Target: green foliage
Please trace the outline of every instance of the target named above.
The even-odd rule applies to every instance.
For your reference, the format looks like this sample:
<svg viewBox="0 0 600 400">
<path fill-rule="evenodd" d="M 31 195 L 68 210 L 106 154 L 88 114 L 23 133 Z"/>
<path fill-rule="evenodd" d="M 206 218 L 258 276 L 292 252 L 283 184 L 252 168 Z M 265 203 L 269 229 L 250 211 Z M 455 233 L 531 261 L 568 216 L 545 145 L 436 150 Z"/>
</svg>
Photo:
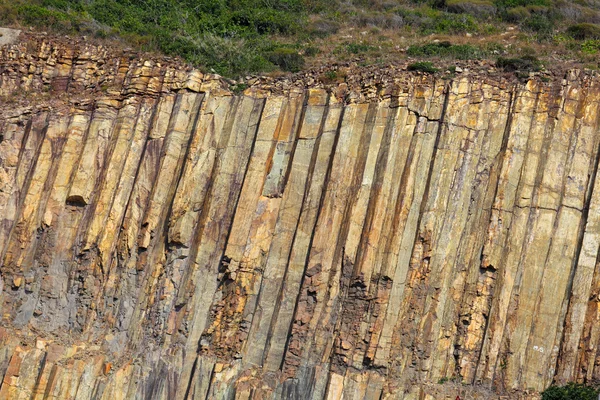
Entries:
<svg viewBox="0 0 600 400">
<path fill-rule="evenodd" d="M 351 54 L 356 55 L 365 53 L 375 49 L 374 47 L 364 43 L 354 42 L 345 42 L 339 45 L 334 49 L 333 53 L 338 55 Z"/>
<path fill-rule="evenodd" d="M 591 39 L 583 42 L 581 46 L 581 51 L 585 54 L 594 55 L 592 54 L 597 54 L 600 49 L 600 40 L 596 39 Z"/>
<path fill-rule="evenodd" d="M 456 14 L 437 10 L 425 7 L 414 9 L 410 9 L 401 7 L 394 10 L 397 15 L 401 16 L 407 25 L 415 27 L 423 34 L 430 34 L 434 33 L 443 34 L 456 34 L 470 32 L 477 32 L 479 28 L 477 21 L 472 15 L 464 14 Z"/>
<path fill-rule="evenodd" d="M 446 9 L 451 12 L 456 13 L 465 13 L 473 15 L 479 18 L 493 16 L 496 12 L 496 8 L 492 0 L 446 0 Z"/>
<path fill-rule="evenodd" d="M 600 26 L 595 24 L 589 23 L 579 23 L 568 27 L 567 32 L 570 36 L 577 40 L 600 39 Z"/>
<path fill-rule="evenodd" d="M 479 29 L 474 17 L 467 14 L 456 14 L 444 13 L 433 18 L 432 24 L 423 28 L 423 33 L 456 33 L 475 32 Z"/>
<path fill-rule="evenodd" d="M 325 72 L 325 77 L 328 79 L 333 80 L 337 79 L 338 75 L 336 71 L 330 70 Z"/>
<path fill-rule="evenodd" d="M 522 6 L 551 6 L 551 0 L 496 0 L 496 6 L 500 8 L 510 8 Z"/>
<path fill-rule="evenodd" d="M 501 8 L 501 18 L 506 21 L 513 23 L 519 23 L 522 30 L 534 33 L 538 39 L 548 39 L 553 35 L 561 16 L 554 8 L 548 7 L 540 1 L 529 4 L 508 8 Z"/>
<path fill-rule="evenodd" d="M 304 64 L 304 58 L 296 51 L 292 49 L 288 48 L 278 48 L 268 53 L 267 57 L 269 61 L 275 65 L 279 66 L 283 71 L 298 72 L 303 68 Z"/>
<path fill-rule="evenodd" d="M 16 18 L 26 24 L 32 26 L 41 26 L 56 30 L 60 32 L 70 32 L 74 30 L 79 30 L 82 24 L 82 20 L 76 13 L 68 12 L 63 12 L 52 9 L 45 8 L 36 4 L 19 4 L 14 8 Z"/>
<path fill-rule="evenodd" d="M 433 63 L 425 61 L 420 61 L 422 62 L 416 62 L 408 65 L 407 69 L 410 71 L 418 71 L 433 74 L 438 71 L 438 69 L 434 67 Z"/>
<path fill-rule="evenodd" d="M 597 400 L 599 392 L 599 390 L 593 387 L 571 382 L 564 386 L 551 386 L 542 393 L 542 400 Z"/>
<path fill-rule="evenodd" d="M 352 54 L 358 54 L 366 52 L 371 49 L 371 46 L 361 43 L 350 43 L 346 44 L 347 53 L 348 52 Z"/>
<path fill-rule="evenodd" d="M 339 83 L 344 82 L 347 76 L 346 72 L 341 71 L 329 70 L 319 76 L 319 79 L 322 83 L 327 84 Z"/>
<path fill-rule="evenodd" d="M 256 41 L 246 39 L 224 38 L 220 36 L 211 34 L 206 34 L 197 39 L 182 38 L 173 44 L 169 51 L 176 54 L 185 54 L 187 59 L 195 63 L 208 66 L 213 69 L 218 73 L 227 76 L 237 76 L 252 72 L 269 71 L 274 69 L 274 65 L 267 58 L 268 50 L 264 48 L 264 44 Z M 168 46 L 165 42 L 164 46 Z"/>
<path fill-rule="evenodd" d="M 533 14 L 525 19 L 521 24 L 521 26 L 524 30 L 537 33 L 539 35 L 543 38 L 549 37 L 552 33 L 555 27 L 554 22 L 550 16 L 542 14 Z"/>
<path fill-rule="evenodd" d="M 531 55 L 526 55 L 516 58 L 506 58 L 500 57 L 497 59 L 496 66 L 501 69 L 508 72 L 533 72 L 541 70 L 541 63 L 535 56 Z"/>
<path fill-rule="evenodd" d="M 248 88 L 248 85 L 243 83 L 239 83 L 231 86 L 230 89 L 236 94 L 241 94 L 244 90 Z"/>
<path fill-rule="evenodd" d="M 462 45 L 453 45 L 447 41 L 441 41 L 443 42 L 431 43 L 420 45 L 410 46 L 407 50 L 407 55 L 414 57 L 432 57 L 453 58 L 463 60 L 476 59 L 480 58 L 484 55 L 483 51 L 476 47 L 468 44 Z"/>
<path fill-rule="evenodd" d="M 304 49 L 304 55 L 307 57 L 313 57 L 320 53 L 320 49 L 317 47 L 311 46 L 309 46 Z"/>
<path fill-rule="evenodd" d="M 274 35 L 292 35 L 301 30 L 309 10 L 323 9 L 323 0 L 93 0 L 0 0 L 0 11 L 6 11 L 0 20 L 10 23 L 17 21 L 22 24 L 71 33 L 92 33 L 98 37 L 120 36 L 144 50 L 159 50 L 170 55 L 178 55 L 191 62 L 202 65 L 225 75 L 230 75 L 273 70 L 274 64 L 296 71 L 301 64 L 300 55 L 272 54 L 273 43 L 267 37 Z"/>
<path fill-rule="evenodd" d="M 122 39 L 142 50 L 159 51 L 169 55 L 177 55 L 202 68 L 232 77 L 249 73 L 266 72 L 274 70 L 297 71 L 304 66 L 304 57 L 313 57 L 320 53 L 319 45 L 326 38 L 348 28 L 365 35 L 364 43 L 355 37 L 353 42 L 342 42 L 339 36 L 335 37 L 333 54 L 344 56 L 361 54 L 364 63 L 373 62 L 377 57 L 388 58 L 385 54 L 393 44 L 387 42 L 390 35 L 386 30 L 395 30 L 399 36 L 432 35 L 462 35 L 469 33 L 481 37 L 506 32 L 506 22 L 519 25 L 518 41 L 525 41 L 532 37 L 540 41 L 549 39 L 560 50 L 572 52 L 578 57 L 599 53 L 600 25 L 591 22 L 600 22 L 600 0 L 305 0 L 0 0 L 0 24 L 32 26 L 60 33 L 81 34 L 99 38 Z M 410 57 L 430 58 L 434 57 L 465 60 L 482 58 L 506 53 L 511 49 L 502 47 L 491 49 L 482 41 L 475 45 L 455 45 L 448 42 L 430 43 L 410 47 L 407 52 Z M 506 69 L 525 68 L 511 61 L 506 65 Z"/>
<path fill-rule="evenodd" d="M 338 22 L 330 20 L 324 18 L 320 18 L 311 23 L 308 28 L 308 33 L 313 36 L 320 37 L 326 37 L 330 35 L 334 34 L 338 32 L 340 28 L 340 24 Z"/>
</svg>

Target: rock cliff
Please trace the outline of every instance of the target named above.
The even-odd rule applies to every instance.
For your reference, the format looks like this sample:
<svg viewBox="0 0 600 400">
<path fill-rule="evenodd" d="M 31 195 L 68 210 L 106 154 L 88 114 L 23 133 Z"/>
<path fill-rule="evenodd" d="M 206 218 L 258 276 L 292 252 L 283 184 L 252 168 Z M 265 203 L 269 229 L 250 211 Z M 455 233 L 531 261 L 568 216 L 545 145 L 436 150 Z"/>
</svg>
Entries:
<svg viewBox="0 0 600 400">
<path fill-rule="evenodd" d="M 243 93 L 233 95 L 225 81 L 164 59 L 140 59 L 99 46 L 33 39 L 0 48 L 0 399 L 413 399 L 476 398 L 531 398 L 553 382 L 592 381 L 600 378 L 600 269 L 597 264 L 600 242 L 599 116 L 600 78 L 575 70 L 558 79 L 519 82 L 499 75 L 463 74 L 449 81 L 389 68 L 329 87 L 306 75 L 288 79 L 255 78 Z"/>
</svg>

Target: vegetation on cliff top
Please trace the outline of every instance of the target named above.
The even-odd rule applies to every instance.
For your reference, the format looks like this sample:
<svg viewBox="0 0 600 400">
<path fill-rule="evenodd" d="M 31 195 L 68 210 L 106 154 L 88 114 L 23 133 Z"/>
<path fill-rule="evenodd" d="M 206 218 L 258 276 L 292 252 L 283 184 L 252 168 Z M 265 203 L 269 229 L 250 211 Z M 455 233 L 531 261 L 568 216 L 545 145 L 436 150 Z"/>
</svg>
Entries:
<svg viewBox="0 0 600 400">
<path fill-rule="evenodd" d="M 576 62 L 591 68 L 598 68 L 597 56 L 600 48 L 600 0 L 283 0 L 0 0 L 0 24 L 7 26 L 32 27 L 60 33 L 73 33 L 95 37 L 122 40 L 140 50 L 155 51 L 178 56 L 202 68 L 232 77 L 255 72 L 298 71 L 305 66 L 325 62 L 351 60 L 372 64 L 411 58 L 410 62 L 427 60 L 439 66 L 447 66 L 455 60 L 492 59 L 507 59 L 535 55 L 553 62 Z"/>
<path fill-rule="evenodd" d="M 561 386 L 551 386 L 542 393 L 542 400 L 597 400 L 600 391 L 594 387 L 575 383 L 568 383 L 567 385 Z"/>
</svg>

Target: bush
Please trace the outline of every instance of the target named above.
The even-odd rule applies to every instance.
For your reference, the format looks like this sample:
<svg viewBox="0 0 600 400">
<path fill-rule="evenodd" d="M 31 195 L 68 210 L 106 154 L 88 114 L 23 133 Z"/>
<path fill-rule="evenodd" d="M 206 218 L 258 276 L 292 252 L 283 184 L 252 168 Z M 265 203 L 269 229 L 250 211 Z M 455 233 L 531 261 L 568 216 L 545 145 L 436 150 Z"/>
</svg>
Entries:
<svg viewBox="0 0 600 400">
<path fill-rule="evenodd" d="M 510 8 L 522 6 L 552 6 L 551 0 L 496 0 L 496 6 L 500 8 Z"/>
<path fill-rule="evenodd" d="M 307 57 L 313 57 L 322 52 L 321 51 L 318 47 L 310 46 L 309 46 L 304 49 L 304 55 Z"/>
<path fill-rule="evenodd" d="M 399 29 L 405 25 L 404 19 L 399 15 L 392 13 L 391 14 L 378 12 L 361 12 L 352 18 L 352 22 L 360 27 L 376 27 L 384 29 Z"/>
<path fill-rule="evenodd" d="M 230 88 L 232 92 L 238 95 L 248 88 L 248 85 L 244 83 L 239 83 L 231 86 Z"/>
<path fill-rule="evenodd" d="M 347 76 L 346 72 L 340 71 L 329 70 L 319 76 L 319 81 L 325 84 L 341 83 L 345 81 Z"/>
<path fill-rule="evenodd" d="M 594 39 L 596 40 L 587 40 L 581 45 L 581 49 L 583 53 L 592 55 L 597 53 L 600 49 L 600 40 Z"/>
<path fill-rule="evenodd" d="M 283 71 L 296 72 L 300 71 L 303 67 L 305 62 L 303 57 L 296 51 L 292 49 L 286 48 L 282 48 L 271 51 L 267 56 L 268 60 L 272 63 L 280 67 Z"/>
<path fill-rule="evenodd" d="M 450 12 L 459 14 L 464 13 L 474 15 L 480 17 L 487 17 L 495 15 L 496 11 L 496 7 L 491 0 L 446 0 L 446 9 Z"/>
<path fill-rule="evenodd" d="M 213 69 L 218 73 L 227 76 L 235 76 L 255 72 L 268 71 L 274 69 L 273 64 L 268 61 L 262 54 L 263 52 L 258 44 L 252 41 L 241 39 L 223 38 L 219 36 L 211 34 L 206 34 L 201 36 L 198 40 L 193 40 L 181 38 L 179 42 L 174 41 L 172 47 L 168 50 L 185 54 L 188 59 L 205 66 Z"/>
<path fill-rule="evenodd" d="M 570 36 L 577 40 L 600 39 L 600 26 L 595 24 L 587 23 L 581 23 L 568 27 L 567 32 Z"/>
<path fill-rule="evenodd" d="M 0 0 L 0 21 L 6 24 L 18 24 L 31 25 L 64 33 L 87 34 L 97 37 L 119 37 L 143 50 L 158 50 L 166 54 L 180 56 L 190 62 L 202 65 L 225 75 L 232 75 L 249 72 L 267 72 L 275 67 L 267 58 L 272 58 L 287 68 L 296 69 L 301 63 L 300 56 L 289 55 L 283 58 L 273 55 L 269 35 L 289 35 L 308 31 L 304 24 L 309 12 L 324 10 L 325 0 L 271 0 L 267 1 L 247 0 L 207 0 L 203 1 L 181 0 L 154 0 L 150 1 L 132 0 Z"/>
<path fill-rule="evenodd" d="M 348 53 L 354 54 L 358 54 L 366 52 L 370 50 L 371 46 L 361 43 L 357 43 L 353 42 L 351 43 L 347 43 L 346 45 L 346 49 Z"/>
<path fill-rule="evenodd" d="M 564 386 L 551 386 L 542 393 L 542 400 L 597 400 L 598 398 L 599 391 L 593 387 L 571 382 Z"/>
<path fill-rule="evenodd" d="M 435 10 L 429 8 L 423 7 L 416 9 L 408 9 L 401 7 L 394 9 L 395 14 L 401 16 L 405 25 L 416 27 L 421 33 L 426 34 L 438 33 L 439 34 L 455 34 L 478 31 L 478 24 L 473 16 L 466 14 L 457 14 Z"/>
<path fill-rule="evenodd" d="M 452 58 L 464 60 L 475 59 L 481 58 L 485 53 L 478 48 L 471 45 L 452 45 L 448 40 L 436 43 L 430 43 L 423 45 L 410 46 L 407 50 L 407 55 L 414 57 L 435 57 Z"/>
<path fill-rule="evenodd" d="M 422 62 L 418 62 L 410 64 L 407 66 L 408 71 L 418 71 L 433 74 L 438 71 L 431 62 L 427 62 L 423 61 Z"/>
<path fill-rule="evenodd" d="M 334 21 L 323 19 L 318 19 L 310 24 L 307 32 L 311 35 L 319 37 L 326 37 L 330 35 L 338 32 L 340 28 L 340 24 Z"/>
<path fill-rule="evenodd" d="M 501 69 L 507 72 L 533 72 L 541 70 L 541 62 L 534 56 L 530 55 L 526 55 L 518 58 L 506 58 L 500 57 L 497 59 L 496 66 Z"/>
<path fill-rule="evenodd" d="M 455 33 L 453 34 L 478 31 L 478 26 L 473 16 L 465 14 L 461 14 L 441 13 L 441 14 L 434 16 L 429 24 L 425 24 L 421 27 L 421 31 L 425 34 L 436 33 Z"/>
<path fill-rule="evenodd" d="M 554 29 L 554 22 L 547 15 L 541 14 L 534 14 L 527 18 L 522 21 L 521 26 L 524 30 L 537 33 L 541 37 L 545 38 L 550 36 Z"/>
<path fill-rule="evenodd" d="M 502 17 L 505 21 L 514 23 L 518 23 L 532 16 L 529 7 L 520 6 L 516 7 L 510 9 L 503 12 Z"/>
<path fill-rule="evenodd" d="M 41 6 L 35 5 L 21 5 L 16 8 L 16 13 L 19 20 L 27 25 L 41 27 L 47 27 L 62 32 L 70 32 L 78 30 L 79 20 L 76 15 L 71 14 L 64 12 L 51 9 L 47 9 Z"/>
</svg>

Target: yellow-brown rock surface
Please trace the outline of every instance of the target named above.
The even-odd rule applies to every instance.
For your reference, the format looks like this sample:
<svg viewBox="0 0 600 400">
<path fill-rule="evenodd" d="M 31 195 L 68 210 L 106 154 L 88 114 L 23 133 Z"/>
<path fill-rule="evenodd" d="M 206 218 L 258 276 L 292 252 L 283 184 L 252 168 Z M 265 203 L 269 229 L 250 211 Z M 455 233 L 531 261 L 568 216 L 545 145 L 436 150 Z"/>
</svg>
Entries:
<svg viewBox="0 0 600 400">
<path fill-rule="evenodd" d="M 328 88 L 292 80 L 258 84 L 235 96 L 221 79 L 167 61 L 116 56 L 102 46 L 72 46 L 36 40 L 0 48 L 0 399 L 418 399 L 473 398 L 531 398 L 553 382 L 590 381 L 600 379 L 600 267 L 600 179 L 598 173 L 600 77 L 572 70 L 564 79 L 517 81 L 476 74 L 445 80 L 388 70 L 384 78 L 362 79 L 359 85 Z"/>
</svg>

